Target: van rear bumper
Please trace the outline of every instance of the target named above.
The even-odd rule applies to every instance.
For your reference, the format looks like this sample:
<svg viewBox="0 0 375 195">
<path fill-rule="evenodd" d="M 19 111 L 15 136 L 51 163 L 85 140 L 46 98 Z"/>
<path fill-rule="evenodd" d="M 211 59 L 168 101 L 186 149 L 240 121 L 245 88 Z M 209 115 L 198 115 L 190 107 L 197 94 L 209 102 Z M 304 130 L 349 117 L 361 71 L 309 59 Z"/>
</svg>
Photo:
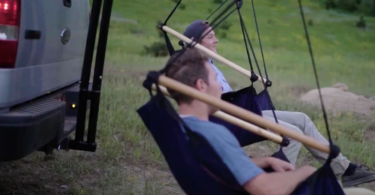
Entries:
<svg viewBox="0 0 375 195">
<path fill-rule="evenodd" d="M 7 113 L 0 114 L 0 161 L 8 161 L 17 160 L 22 158 L 48 144 L 58 144 L 59 140 L 58 139 L 63 132 L 66 103 L 54 98 L 39 100 L 23 106 L 14 109 Z"/>
</svg>

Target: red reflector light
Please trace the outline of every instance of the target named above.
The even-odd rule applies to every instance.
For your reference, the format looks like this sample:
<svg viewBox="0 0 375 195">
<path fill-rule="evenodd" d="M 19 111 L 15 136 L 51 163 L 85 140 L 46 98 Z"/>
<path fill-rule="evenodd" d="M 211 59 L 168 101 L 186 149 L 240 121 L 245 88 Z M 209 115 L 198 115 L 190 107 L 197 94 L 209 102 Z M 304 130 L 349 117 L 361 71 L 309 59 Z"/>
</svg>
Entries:
<svg viewBox="0 0 375 195">
<path fill-rule="evenodd" d="M 19 7 L 19 0 L 0 0 L 0 24 L 13 25 L 19 25 L 19 11 L 18 13 Z"/>
<path fill-rule="evenodd" d="M 0 0 L 0 68 L 14 68 L 16 60 L 17 54 L 18 42 L 18 38 L 20 22 L 20 0 Z"/>
<path fill-rule="evenodd" d="M 18 41 L 0 41 L 0 68 L 14 68 L 17 52 Z"/>
</svg>

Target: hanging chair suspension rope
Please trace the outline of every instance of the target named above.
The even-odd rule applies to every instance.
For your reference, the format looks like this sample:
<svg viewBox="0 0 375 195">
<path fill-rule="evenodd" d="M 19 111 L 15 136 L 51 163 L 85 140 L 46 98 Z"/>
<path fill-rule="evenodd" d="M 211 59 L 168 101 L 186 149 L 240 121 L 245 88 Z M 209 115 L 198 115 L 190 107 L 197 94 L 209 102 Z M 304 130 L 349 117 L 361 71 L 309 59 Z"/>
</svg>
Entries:
<svg viewBox="0 0 375 195">
<path fill-rule="evenodd" d="M 169 33 L 182 41 L 187 43 L 188 44 L 193 44 L 197 49 L 216 60 L 232 68 L 238 72 L 250 78 L 251 76 L 251 72 L 246 69 L 238 65 L 219 55 L 210 50 L 203 46 L 198 43 L 195 42 L 183 35 L 167 26 L 162 26 L 161 28 L 165 31 Z M 261 80 L 262 78 L 258 76 L 258 80 Z M 266 82 L 265 78 L 264 81 L 265 82 Z"/>
<path fill-rule="evenodd" d="M 296 134 L 288 129 L 278 125 L 277 123 L 272 123 L 261 117 L 244 109 L 237 107 L 237 109 L 241 109 L 238 115 L 235 110 L 236 106 L 230 104 L 220 99 L 218 100 L 226 106 L 223 108 L 219 105 L 214 105 L 232 114 L 236 115 L 251 122 L 252 121 L 260 126 L 265 127 L 283 135 L 284 135 L 301 142 L 305 145 L 313 147 L 323 152 L 329 153 L 329 148 L 321 143 L 309 137 L 300 134 Z M 231 67 L 246 76 L 251 77 L 251 73 L 247 70 L 234 63 L 215 53 L 196 42 L 191 40 L 190 39 L 165 25 L 159 27 L 164 31 L 169 33 L 176 37 L 182 41 L 186 42 L 190 47 L 194 47 L 209 56 L 218 61 Z M 172 85 L 168 85 L 168 79 L 170 83 L 174 81 L 162 75 L 159 79 L 159 83 L 165 86 L 180 92 L 184 93 L 183 91 L 180 91 L 180 88 L 174 88 L 173 82 Z M 230 7 L 229 5 L 226 10 L 216 17 L 214 21 L 218 20 L 219 17 L 223 15 L 224 12 L 228 10 Z M 207 95 L 205 94 L 196 94 L 199 96 L 194 98 L 204 101 L 200 95 Z M 187 92 L 186 96 L 187 95 L 195 94 L 194 91 Z M 192 90 L 188 87 L 181 84 L 182 89 L 184 86 L 188 90 Z M 163 83 L 163 79 L 167 80 L 167 83 Z M 206 97 L 206 100 L 210 101 L 210 97 Z M 268 82 L 264 78 L 262 82 Z M 212 27 L 212 28 L 217 27 L 217 25 Z M 258 80 L 262 79 L 260 76 Z M 222 20 L 218 23 L 220 23 L 224 20 Z M 181 54 L 184 52 L 182 50 Z M 211 102 L 205 102 L 210 103 Z"/>
<path fill-rule="evenodd" d="M 201 35 L 201 38 L 197 41 L 199 42 L 202 39 L 213 30 L 227 18 L 236 10 L 234 8 L 230 13 L 223 17 L 224 14 L 234 5 L 237 0 L 236 1 L 232 1 L 219 15 L 215 17 L 211 24 L 212 29 L 210 31 L 203 35 Z M 166 26 L 166 23 L 177 8 L 181 1 L 182 0 L 180 0 L 169 15 L 163 24 L 159 25 L 159 28 L 163 31 L 167 46 L 170 55 L 172 55 L 174 53 L 172 44 L 171 44 L 169 39 L 167 35 L 165 30 L 164 30 Z M 179 44 L 182 46 L 189 47 L 195 47 L 195 45 L 197 42 L 193 42 L 189 41 L 191 42 L 185 42 L 188 44 L 184 45 L 180 42 Z M 183 49 L 182 52 L 179 53 L 175 59 L 178 59 L 186 50 Z M 163 73 L 167 67 L 164 67 L 163 69 L 158 72 Z"/>
<path fill-rule="evenodd" d="M 206 20 L 210 20 L 208 19 L 217 12 L 228 0 L 226 0 L 222 3 L 221 4 L 213 13 L 211 13 L 206 19 Z"/>
<path fill-rule="evenodd" d="M 276 143 L 280 144 L 283 142 L 283 138 L 280 136 L 271 132 L 254 125 L 242 120 L 225 113 L 221 111 L 216 112 L 212 114 L 214 116 L 230 123 L 238 126 L 244 129 L 257 134 L 270 140 Z M 158 85 L 158 86 L 163 93 L 163 94 L 168 96 L 171 97 L 171 96 L 167 90 L 164 86 Z M 158 91 L 155 85 L 153 85 L 152 88 L 154 91 Z"/>
<path fill-rule="evenodd" d="M 325 108 L 323 101 L 321 92 L 320 87 L 319 80 L 317 72 L 314 58 L 311 44 L 307 28 L 306 24 L 303 10 L 301 0 L 298 0 L 301 17 L 304 29 L 305 35 L 307 42 L 311 59 L 314 72 L 314 74 L 318 90 L 319 94 L 320 101 L 325 123 L 327 134 L 329 139 L 329 143 L 332 145 L 333 143 L 330 132 L 328 122 L 327 116 Z"/>
<path fill-rule="evenodd" d="M 162 30 L 166 43 L 167 48 L 170 55 L 171 56 L 173 55 L 175 51 L 173 46 L 166 32 Z M 179 0 L 173 9 L 163 23 L 159 25 L 160 30 L 162 26 L 167 25 L 168 20 L 169 20 L 176 10 L 180 4 L 182 0 Z M 207 20 L 223 6 L 228 0 L 226 0 L 211 14 L 210 15 L 206 20 Z M 226 10 L 223 12 L 221 12 L 221 14 L 215 18 L 215 20 L 219 18 L 225 11 L 233 5 L 233 1 L 232 4 L 228 6 Z M 183 42 L 179 42 L 180 46 L 184 46 Z"/>
<path fill-rule="evenodd" d="M 211 24 L 211 30 L 205 34 L 200 36 L 202 37 L 196 42 L 190 40 L 190 42 L 186 41 L 188 47 L 195 47 L 201 40 L 221 23 L 228 17 L 237 9 L 240 19 L 243 35 L 245 45 L 251 69 L 251 75 L 250 77 L 253 83 L 258 79 L 262 79 L 261 71 L 256 60 L 258 70 L 261 76 L 260 77 L 254 73 L 248 48 L 246 38 L 247 38 L 251 48 L 255 61 L 256 59 L 255 53 L 253 49 L 248 35 L 239 9 L 240 9 L 242 5 L 242 1 L 233 1 L 232 4 L 228 5 L 225 10 L 220 13 L 213 21 Z M 254 125 L 245 122 L 232 116 L 222 112 L 218 112 L 214 115 L 221 119 L 236 125 L 260 135 L 278 143 L 284 146 L 288 145 L 289 140 L 281 135 L 281 136 L 275 134 L 262 129 Z M 174 7 L 171 13 L 166 20 L 160 27 L 164 33 L 169 32 L 164 29 L 166 27 L 166 23 L 169 19 L 171 15 L 176 9 L 181 1 Z M 235 4 L 236 2 L 236 8 L 234 9 L 220 20 L 218 19 L 221 17 Z M 184 49 L 177 57 L 176 59 L 186 51 Z M 215 12 L 226 3 L 224 1 Z M 166 67 L 159 72 L 163 73 Z M 265 87 L 266 88 L 264 79 L 262 82 Z M 169 37 L 165 39 L 169 42 Z M 277 123 L 277 119 L 274 115 L 276 123 Z M 181 42 L 180 45 L 184 45 Z M 167 92 L 165 89 L 163 92 Z M 219 21 L 216 23 L 214 22 Z"/>
<path fill-rule="evenodd" d="M 236 1 L 232 1 L 221 13 L 212 20 L 211 25 L 217 24 L 216 23 L 218 19 L 219 21 L 219 18 L 223 16 L 230 8 L 232 8 Z M 218 23 L 218 24 L 222 22 L 223 20 L 222 21 Z M 203 37 L 206 35 L 201 36 Z"/>
<path fill-rule="evenodd" d="M 263 64 L 264 69 L 265 73 L 265 76 L 266 80 L 270 80 L 269 79 L 266 67 L 263 51 L 261 41 L 258 25 L 257 19 L 256 16 L 255 8 L 253 0 L 251 0 L 252 4 L 253 13 L 254 17 L 255 25 L 256 25 L 256 29 L 258 37 L 258 40 L 260 48 Z"/>
<path fill-rule="evenodd" d="M 262 80 L 263 76 L 262 75 L 258 64 L 256 58 L 255 53 L 251 44 L 251 42 L 247 33 L 247 31 L 240 12 L 240 8 L 242 7 L 243 2 L 240 0 L 235 0 L 231 3 L 236 3 L 236 8 L 238 11 L 239 16 L 243 34 L 244 38 L 245 46 L 250 66 L 251 72 L 250 80 L 253 82 L 260 80 L 262 81 L 263 85 L 265 85 L 268 87 L 272 85 L 272 82 L 268 79 Z M 247 45 L 246 39 L 247 37 L 247 39 L 253 54 L 255 62 L 256 62 L 257 68 L 260 75 L 260 79 L 257 73 L 256 75 L 253 69 L 251 58 L 249 54 L 248 46 Z M 212 29 L 203 36 L 202 37 L 198 42 L 199 42 L 210 32 L 215 28 L 218 26 L 216 25 L 212 27 Z M 227 2 L 225 0 L 214 12 L 214 13 Z M 224 20 L 227 18 L 224 18 L 220 23 Z M 231 13 L 235 11 L 234 9 Z M 245 34 L 246 36 L 246 38 L 245 39 Z M 210 17 L 209 15 L 208 19 Z M 265 83 L 266 81 L 266 85 Z"/>
<path fill-rule="evenodd" d="M 244 28 L 244 24 L 242 20 L 242 17 L 240 12 L 240 8 L 237 8 L 238 13 L 240 22 L 241 28 L 242 33 L 245 47 L 248 60 L 250 66 L 250 70 L 252 75 L 250 79 L 252 83 L 253 81 L 254 83 L 257 79 L 257 77 L 253 74 L 255 74 L 253 68 L 252 62 L 249 51 L 247 42 L 247 38 L 245 34 Z M 254 59 L 255 61 L 255 57 L 254 55 Z M 255 77 L 255 78 L 253 77 L 254 75 Z M 263 81 L 262 83 L 264 83 Z M 261 76 L 261 73 L 260 74 Z"/>
<path fill-rule="evenodd" d="M 212 31 L 216 28 L 225 20 L 237 9 L 234 9 L 228 14 L 221 19 L 219 20 L 220 16 L 221 17 L 234 5 L 236 1 L 234 1 L 230 4 L 211 22 L 210 27 L 211 25 L 211 30 L 210 30 L 204 34 L 201 32 L 202 33 L 199 39 L 200 40 L 193 40 L 196 42 L 188 43 L 189 48 L 190 47 L 195 47 L 195 44 L 199 43 L 200 41 Z"/>
<path fill-rule="evenodd" d="M 232 14 L 236 9 L 234 9 L 222 19 L 216 24 L 215 23 L 211 23 L 212 27 L 211 25 L 211 30 L 210 30 L 201 36 L 201 38 L 196 42 L 199 42 L 212 31 L 220 25 L 218 24 L 220 24 Z"/>
<path fill-rule="evenodd" d="M 245 45 L 249 61 L 251 69 L 252 71 L 253 69 L 250 57 L 250 55 L 248 51 L 248 46 L 249 46 L 252 52 L 254 61 L 257 67 L 260 77 L 264 78 L 263 77 L 261 71 L 258 64 L 254 50 L 252 46 L 251 41 L 250 39 L 244 23 L 240 9 L 238 9 L 239 20 L 240 22 L 242 32 Z M 266 88 L 265 83 L 264 81 L 262 82 L 265 88 Z"/>
<path fill-rule="evenodd" d="M 247 41 L 249 46 L 250 46 L 253 56 L 256 66 L 261 77 L 263 78 L 262 73 L 259 66 L 254 50 L 252 46 L 251 41 L 249 37 L 248 33 L 246 29 L 242 15 L 240 10 L 238 7 L 238 13 L 241 26 L 242 32 L 244 39 L 246 49 L 250 65 L 252 71 L 253 73 L 253 67 L 252 69 L 251 61 L 248 50 L 246 41 Z M 278 120 L 276 115 L 274 106 L 270 96 L 267 96 L 268 101 L 270 104 L 272 108 L 272 113 L 276 123 L 278 123 Z M 267 82 L 265 83 L 263 79 L 262 82 L 262 83 L 264 87 L 264 91 L 268 92 L 267 88 L 272 84 L 268 77 L 269 76 L 266 76 Z M 258 29 L 257 30 L 258 39 L 260 42 L 260 35 Z M 254 16 L 255 22 L 256 24 L 256 16 Z M 282 134 L 281 136 L 285 139 L 286 139 Z M 262 54 L 263 62 L 264 62 L 264 59 Z M 265 64 L 264 63 L 264 68 L 265 68 Z M 254 11 L 254 6 L 253 9 Z"/>
<path fill-rule="evenodd" d="M 213 30 L 231 14 L 236 10 L 236 8 L 234 9 L 226 16 L 220 21 L 217 24 L 215 23 L 226 12 L 235 4 L 238 6 L 242 6 L 242 1 L 238 0 L 232 0 L 232 2 L 217 16 L 215 18 L 210 24 L 212 29 L 208 32 L 205 34 L 201 36 L 200 40 L 196 40 L 192 41 L 192 40 L 168 27 L 166 23 L 170 18 L 173 14 L 182 0 L 180 0 L 176 5 L 163 24 L 159 25 L 159 28 L 163 31 L 166 41 L 169 52 L 171 56 L 174 53 L 170 50 L 173 50 L 173 47 L 166 33 L 167 32 L 184 42 L 189 46 L 187 47 L 196 47 L 194 46 L 199 45 L 198 42 L 204 38 L 207 34 Z M 252 74 L 250 72 L 238 65 L 218 55 L 212 58 L 222 63 L 231 67 L 242 74 L 250 78 L 251 78 Z M 265 79 L 262 81 L 262 77 L 254 73 L 253 75 L 257 77 L 257 80 L 261 81 L 268 84 L 271 85 L 271 82 Z M 214 13 L 220 9 L 226 2 L 225 0 L 214 12 Z M 205 49 L 204 53 L 209 52 L 210 52 L 210 50 L 197 46 L 203 49 Z M 178 55 L 180 56 L 185 52 L 183 51 Z M 160 72 L 164 72 L 163 68 Z M 212 13 L 209 17 L 210 17 L 214 14 Z M 184 45 L 181 43 L 180 41 L 180 45 Z"/>
<path fill-rule="evenodd" d="M 251 62 L 250 58 L 246 42 L 247 41 L 249 46 L 250 46 L 256 66 L 261 77 L 263 77 L 257 60 L 254 50 L 252 46 L 251 41 L 250 39 L 244 23 L 244 21 L 240 10 L 238 7 L 238 13 L 241 26 L 242 32 L 244 39 L 246 49 L 250 64 L 251 70 L 252 68 Z M 267 98 L 269 102 L 272 106 L 272 109 L 271 109 L 276 123 L 278 123 L 278 121 L 277 117 L 275 113 L 275 109 L 272 102 L 271 98 L 268 95 Z M 264 82 L 264 80 L 262 80 L 262 83 L 264 87 L 264 91 L 268 92 L 267 91 L 267 89 L 270 85 L 271 84 L 269 80 L 267 78 L 267 83 Z M 259 34 L 258 32 L 258 36 L 259 38 Z"/>
<path fill-rule="evenodd" d="M 302 134 L 297 133 L 276 123 L 267 120 L 260 116 L 249 111 L 239 107 L 220 99 L 204 93 L 200 92 L 197 90 L 165 76 L 161 74 L 158 79 L 158 84 L 179 92 L 206 103 L 216 107 L 232 115 L 242 119 L 248 122 L 251 122 L 258 125 L 291 138 L 298 141 L 302 143 L 306 146 L 309 146 L 323 152 L 327 153 L 331 152 L 329 146 L 310 137 Z"/>
</svg>

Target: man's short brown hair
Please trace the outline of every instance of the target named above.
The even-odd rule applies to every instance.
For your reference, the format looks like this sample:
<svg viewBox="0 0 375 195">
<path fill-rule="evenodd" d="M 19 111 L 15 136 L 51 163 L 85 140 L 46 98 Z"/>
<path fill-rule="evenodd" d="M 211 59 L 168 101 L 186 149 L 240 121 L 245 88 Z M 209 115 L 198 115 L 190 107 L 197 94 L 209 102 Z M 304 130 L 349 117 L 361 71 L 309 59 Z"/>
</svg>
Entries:
<svg viewBox="0 0 375 195">
<path fill-rule="evenodd" d="M 184 51 L 177 52 L 168 60 L 165 74 L 166 76 L 175 80 L 191 87 L 195 87 L 196 81 L 199 79 L 201 79 L 208 83 L 208 71 L 204 64 L 208 61 L 208 58 L 201 54 L 197 49 L 193 48 L 189 48 Z M 194 98 L 173 90 L 168 88 L 168 91 L 172 97 L 178 104 L 183 103 L 190 103 Z M 181 56 L 180 52 L 184 52 Z"/>
</svg>

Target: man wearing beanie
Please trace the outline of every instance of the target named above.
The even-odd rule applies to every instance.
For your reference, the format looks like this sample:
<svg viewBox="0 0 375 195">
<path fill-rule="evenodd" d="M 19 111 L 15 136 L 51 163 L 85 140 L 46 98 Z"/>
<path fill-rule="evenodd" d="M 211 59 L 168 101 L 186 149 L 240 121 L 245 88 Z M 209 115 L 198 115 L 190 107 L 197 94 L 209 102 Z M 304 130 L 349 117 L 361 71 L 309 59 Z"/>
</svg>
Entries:
<svg viewBox="0 0 375 195">
<path fill-rule="evenodd" d="M 375 180 L 375 172 L 371 172 L 368 168 L 362 165 L 357 165 L 350 162 L 346 157 L 339 153 L 339 156 L 334 159 L 331 164 L 332 169 L 337 177 L 341 176 L 343 185 L 344 187 L 348 187 L 369 182 Z M 323 143 L 330 144 L 320 133 L 309 117 L 305 113 L 297 112 L 281 111 L 275 110 L 275 113 L 278 120 L 279 124 L 298 133 L 307 135 Z M 186 27 L 183 35 L 196 41 L 203 46 L 216 53 L 217 53 L 216 46 L 218 41 L 213 30 L 210 33 L 211 28 L 206 20 L 196 20 Z M 283 151 L 287 157 L 291 164 L 295 165 L 299 151 L 301 147 L 301 143 L 292 139 L 291 138 L 289 146 L 283 148 Z M 223 93 L 232 91 L 232 89 L 225 78 L 223 74 L 215 65 L 212 59 L 208 61 L 217 74 L 217 81 L 221 84 Z M 328 154 L 317 150 L 310 147 L 306 147 L 311 154 L 321 163 L 324 163 L 328 157 Z M 274 121 L 272 110 L 266 110 L 261 112 L 265 119 Z M 202 35 L 207 35 L 203 37 Z"/>
</svg>

